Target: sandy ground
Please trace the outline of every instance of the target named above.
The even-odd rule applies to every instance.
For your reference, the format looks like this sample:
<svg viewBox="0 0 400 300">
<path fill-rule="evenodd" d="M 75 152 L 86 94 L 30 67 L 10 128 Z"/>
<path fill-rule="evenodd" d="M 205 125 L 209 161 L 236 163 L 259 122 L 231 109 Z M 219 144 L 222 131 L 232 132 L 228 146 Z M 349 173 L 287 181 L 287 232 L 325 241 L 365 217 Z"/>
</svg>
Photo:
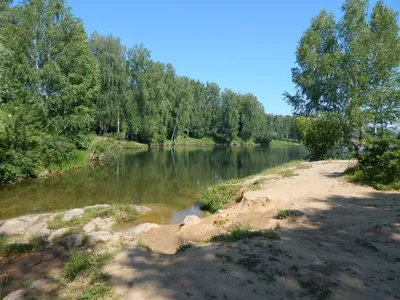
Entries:
<svg viewBox="0 0 400 300">
<path fill-rule="evenodd" d="M 242 201 L 215 215 L 202 219 L 199 223 L 182 226 L 168 225 L 150 230 L 141 237 L 142 242 L 154 251 L 143 248 L 124 249 L 105 269 L 114 287 L 114 291 L 124 299 L 299 299 L 400 299 L 400 192 L 381 192 L 368 187 L 355 186 L 343 180 L 343 172 L 353 161 L 328 161 L 311 163 L 309 169 L 294 170 L 299 175 L 280 179 L 265 177 L 267 181 L 256 190 L 244 192 Z M 249 225 L 252 229 L 269 230 L 273 229 L 281 236 L 280 240 L 269 240 L 261 238 L 248 239 L 228 244 L 218 244 L 202 243 L 197 246 L 175 254 L 176 248 L 181 244 L 188 241 L 198 242 L 208 240 L 211 236 L 228 230 L 235 224 Z M 291 216 L 284 220 L 273 219 L 278 210 L 291 210 Z M 264 178 L 259 176 L 249 179 L 249 183 Z"/>
</svg>

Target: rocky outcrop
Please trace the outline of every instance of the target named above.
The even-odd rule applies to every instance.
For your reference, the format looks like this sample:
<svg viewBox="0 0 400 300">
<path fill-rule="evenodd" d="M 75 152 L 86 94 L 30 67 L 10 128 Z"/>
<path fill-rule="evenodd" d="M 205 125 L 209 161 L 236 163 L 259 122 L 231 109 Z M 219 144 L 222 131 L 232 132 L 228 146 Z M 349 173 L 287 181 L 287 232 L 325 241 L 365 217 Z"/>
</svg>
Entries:
<svg viewBox="0 0 400 300">
<path fill-rule="evenodd" d="M 84 242 L 84 238 L 82 234 L 72 234 L 70 235 L 65 237 L 61 239 L 60 238 L 60 243 L 68 247 L 78 247 L 82 246 Z"/>
<path fill-rule="evenodd" d="M 52 231 L 48 238 L 49 241 L 53 241 L 55 238 L 65 234 L 66 233 L 71 229 L 68 228 L 62 228 Z"/>
<path fill-rule="evenodd" d="M 83 231 L 86 233 L 89 233 L 95 231 L 104 231 L 108 230 L 112 227 L 114 223 L 111 217 L 103 219 L 104 218 L 97 217 L 91 221 L 83 227 Z"/>
<path fill-rule="evenodd" d="M 85 211 L 85 209 L 77 208 L 78 209 L 73 209 L 66 212 L 65 213 L 63 217 L 63 221 L 69 221 L 73 219 L 74 218 L 79 217 L 83 215 Z"/>
<path fill-rule="evenodd" d="M 150 230 L 153 228 L 155 228 L 159 227 L 159 225 L 154 223 L 144 223 L 129 229 L 121 233 L 121 237 L 124 238 L 128 238 L 132 239 L 136 238 L 141 234 Z"/>
<path fill-rule="evenodd" d="M 9 235 L 7 236 L 15 235 L 38 236 L 44 236 L 50 234 L 50 230 L 47 227 L 47 222 L 53 214 L 41 214 L 39 215 L 29 215 L 11 219 L 5 221 L 0 228 L 0 235 Z"/>
<path fill-rule="evenodd" d="M 59 284 L 56 280 L 50 279 L 40 279 L 35 281 L 27 288 L 17 290 L 7 295 L 3 300 L 20 300 L 33 299 L 37 299 L 41 297 L 48 297 L 52 298 L 51 295 L 55 293 L 59 289 Z"/>
<path fill-rule="evenodd" d="M 112 239 L 112 235 L 110 232 L 106 231 L 96 231 L 98 232 L 93 232 L 88 234 L 86 237 L 89 245 L 93 245 L 110 241 Z"/>
</svg>

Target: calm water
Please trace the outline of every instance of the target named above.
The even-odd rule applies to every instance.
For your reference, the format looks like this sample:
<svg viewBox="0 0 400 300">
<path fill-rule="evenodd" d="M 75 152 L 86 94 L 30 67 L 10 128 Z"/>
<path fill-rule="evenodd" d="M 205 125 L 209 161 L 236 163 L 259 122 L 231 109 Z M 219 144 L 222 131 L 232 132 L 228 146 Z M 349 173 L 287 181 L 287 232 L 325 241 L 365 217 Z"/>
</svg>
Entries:
<svg viewBox="0 0 400 300">
<path fill-rule="evenodd" d="M 160 150 L 152 150 L 134 153 L 126 152 L 121 154 L 120 158 L 111 164 L 93 169 L 84 168 L 58 176 L 30 180 L 11 186 L 0 186 L 0 220 L 25 214 L 52 211 L 105 203 L 125 203 L 149 205 L 155 210 L 149 217 L 151 221 L 161 223 L 178 223 L 188 214 L 199 214 L 199 210 L 196 204 L 200 193 L 207 185 L 224 180 L 235 178 L 242 178 L 259 172 L 269 167 L 297 159 L 303 159 L 307 152 L 303 147 L 255 148 L 183 148 Z"/>
</svg>

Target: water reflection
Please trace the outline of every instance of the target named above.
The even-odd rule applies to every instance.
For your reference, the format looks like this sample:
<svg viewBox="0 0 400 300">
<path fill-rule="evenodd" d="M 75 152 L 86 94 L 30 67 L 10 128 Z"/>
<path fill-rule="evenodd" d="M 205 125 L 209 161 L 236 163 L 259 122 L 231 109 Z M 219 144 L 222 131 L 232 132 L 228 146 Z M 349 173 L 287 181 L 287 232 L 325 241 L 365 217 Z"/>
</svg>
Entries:
<svg viewBox="0 0 400 300">
<path fill-rule="evenodd" d="M 84 168 L 63 175 L 26 181 L 13 186 L 5 186 L 0 188 L 0 219 L 7 218 L 23 214 L 66 209 L 104 203 L 159 204 L 167 205 L 168 209 L 164 209 L 163 223 L 173 222 L 178 224 L 187 214 L 199 212 L 194 204 L 204 186 L 223 180 L 234 178 L 242 178 L 261 171 L 269 167 L 292 160 L 303 158 L 306 153 L 304 148 L 298 147 L 272 148 L 257 148 L 183 148 L 159 150 L 152 150 L 136 153 L 124 153 L 113 164 L 92 169 Z"/>
</svg>

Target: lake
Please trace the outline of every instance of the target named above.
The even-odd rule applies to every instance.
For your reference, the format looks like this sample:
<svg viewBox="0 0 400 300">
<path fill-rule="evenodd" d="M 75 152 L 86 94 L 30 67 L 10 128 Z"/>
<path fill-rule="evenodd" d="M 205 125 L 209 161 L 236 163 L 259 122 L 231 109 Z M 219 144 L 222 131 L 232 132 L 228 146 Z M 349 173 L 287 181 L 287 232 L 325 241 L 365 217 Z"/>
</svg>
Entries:
<svg viewBox="0 0 400 300">
<path fill-rule="evenodd" d="M 184 147 L 136 152 L 123 152 L 117 159 L 106 165 L 93 168 L 86 167 L 60 175 L 23 181 L 17 184 L 0 187 L 0 220 L 26 214 L 54 211 L 107 203 L 124 203 L 148 205 L 153 208 L 153 212 L 148 216 L 144 217 L 150 221 L 162 224 L 179 223 L 189 214 L 200 214 L 197 202 L 201 192 L 207 185 L 234 178 L 242 178 L 262 171 L 269 167 L 285 163 L 292 160 L 303 159 L 306 154 L 305 148 L 299 146 L 266 148 L 258 147 L 245 148 L 205 147 L 194 148 Z"/>
</svg>

